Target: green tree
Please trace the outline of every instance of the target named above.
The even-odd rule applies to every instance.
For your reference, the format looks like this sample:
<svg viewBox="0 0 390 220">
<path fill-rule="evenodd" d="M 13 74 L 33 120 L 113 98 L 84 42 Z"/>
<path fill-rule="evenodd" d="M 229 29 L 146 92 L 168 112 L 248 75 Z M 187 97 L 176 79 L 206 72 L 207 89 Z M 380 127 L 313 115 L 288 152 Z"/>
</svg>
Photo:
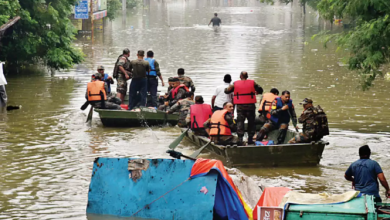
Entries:
<svg viewBox="0 0 390 220">
<path fill-rule="evenodd" d="M 352 29 L 337 34 L 325 35 L 325 45 L 332 40 L 341 48 L 346 49 L 349 53 L 347 61 L 350 70 L 357 70 L 362 77 L 362 83 L 363 89 L 369 88 L 377 77 L 383 75 L 381 70 L 384 64 L 389 64 L 390 34 L 390 2 L 386 0 L 321 0 L 317 7 L 322 17 L 332 22 L 334 17 L 347 19 L 351 20 L 354 25 Z"/>
<path fill-rule="evenodd" d="M 82 62 L 83 58 L 82 52 L 71 45 L 75 35 L 75 30 L 69 18 L 76 0 L 24 0 L 20 1 L 14 0 L 0 0 L 0 25 L 4 24 L 8 19 L 18 15 L 22 18 L 12 27 L 12 31 L 1 38 L 1 45 L 0 60 L 6 61 L 7 66 L 13 66 L 20 67 L 26 64 L 37 63 L 41 63 L 55 69 L 64 69 L 72 67 L 72 65 Z"/>
<path fill-rule="evenodd" d="M 119 9 L 121 8 L 122 4 L 120 0 L 107 0 L 107 16 L 110 20 L 114 20 L 116 17 Z"/>
</svg>

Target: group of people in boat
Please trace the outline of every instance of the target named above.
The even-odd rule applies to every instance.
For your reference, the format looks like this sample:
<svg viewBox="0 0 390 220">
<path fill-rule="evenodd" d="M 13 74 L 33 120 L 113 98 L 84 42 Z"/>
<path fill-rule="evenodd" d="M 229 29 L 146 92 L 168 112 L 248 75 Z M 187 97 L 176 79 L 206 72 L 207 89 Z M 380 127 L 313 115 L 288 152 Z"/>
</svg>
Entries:
<svg viewBox="0 0 390 220">
<path fill-rule="evenodd" d="M 243 70 L 240 74 L 240 79 L 231 84 L 231 77 L 228 73 L 223 78 L 224 83 L 216 88 L 211 104 L 205 104 L 202 96 L 195 96 L 194 93 L 196 89 L 192 80 L 186 76 L 184 68 L 179 68 L 177 72 L 178 76 L 169 78 L 169 86 L 166 94 L 157 98 L 158 77 L 164 87 L 164 83 L 158 63 L 154 58 L 154 51 L 148 51 L 145 59 L 143 50 L 138 51 L 136 60 L 129 61 L 130 50 L 124 49 L 122 54 L 118 58 L 113 72 L 113 78 L 105 73 L 103 65 L 98 67 L 98 73 L 94 74 L 92 80 L 88 84 L 86 98 L 95 108 L 118 109 L 126 109 L 132 111 L 139 107 L 149 107 L 156 108 L 169 114 L 180 113 L 178 125 L 182 127 L 190 127 L 196 135 L 209 136 L 216 144 L 225 145 L 250 145 L 254 144 L 263 145 L 268 143 L 263 141 L 271 131 L 278 129 L 279 133 L 275 144 L 291 143 L 307 143 L 320 140 L 324 136 L 329 134 L 327 119 L 326 115 L 320 106 L 314 107 L 311 99 L 305 98 L 302 103 L 304 110 L 301 116 L 297 119 L 293 103 L 290 97 L 290 91 L 284 90 L 279 97 L 279 89 L 273 88 L 263 95 L 258 110 L 260 118 L 256 119 L 256 106 L 257 100 L 256 95 L 263 94 L 263 88 L 253 80 L 249 79 L 248 73 Z M 285 141 L 290 119 L 298 130 L 297 121 L 303 124 L 303 131 L 290 140 Z M 128 107 L 122 103 L 127 92 L 127 82 L 131 78 Z M 114 83 L 114 77 L 117 81 L 117 96 L 112 96 L 110 85 Z M 263 125 L 256 136 L 256 121 L 260 121 Z M 243 141 L 245 132 L 248 134 L 247 142 Z M 233 117 L 235 108 L 237 112 L 236 122 Z M 232 134 L 237 132 L 237 136 Z M 247 126 L 244 125 L 247 120 Z"/>
</svg>

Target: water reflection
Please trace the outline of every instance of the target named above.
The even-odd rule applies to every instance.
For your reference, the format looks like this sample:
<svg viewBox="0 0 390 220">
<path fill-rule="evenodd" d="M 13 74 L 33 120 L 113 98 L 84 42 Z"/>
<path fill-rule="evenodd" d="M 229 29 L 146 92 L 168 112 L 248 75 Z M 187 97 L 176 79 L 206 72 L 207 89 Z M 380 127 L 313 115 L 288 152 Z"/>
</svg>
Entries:
<svg viewBox="0 0 390 220">
<path fill-rule="evenodd" d="M 1 180 L 0 219 L 36 218 L 86 219 L 85 210 L 92 163 L 95 157 L 131 157 L 168 158 L 165 152 L 168 146 L 180 133 L 179 128 L 163 127 L 141 128 L 104 128 L 95 113 L 91 125 L 84 124 L 88 112 L 78 110 L 84 102 L 85 86 L 98 65 L 105 66 L 106 72 L 111 74 L 115 61 L 125 46 L 131 49 L 131 59 L 135 59 L 136 51 L 140 49 L 154 49 L 155 58 L 159 61 L 164 79 L 176 75 L 176 69 L 183 67 L 196 84 L 198 94 L 204 96 L 206 102 L 210 101 L 214 88 L 222 82 L 224 74 L 230 73 L 235 81 L 243 69 L 267 91 L 273 87 L 290 90 L 295 104 L 306 97 L 311 97 L 315 104 L 320 104 L 328 114 L 331 127 L 331 135 L 325 139 L 332 144 L 326 147 L 320 166 L 312 168 L 295 168 L 244 169 L 246 173 L 253 176 L 261 184 L 269 186 L 285 186 L 305 192 L 318 192 L 327 191 L 335 193 L 350 190 L 350 184 L 343 179 L 343 175 L 350 163 L 357 159 L 358 146 L 369 144 L 372 148 L 372 158 L 378 161 L 388 177 L 390 148 L 389 119 L 387 91 L 390 83 L 379 79 L 370 92 L 363 92 L 357 88 L 359 78 L 340 65 L 345 51 L 335 54 L 333 45 L 326 51 L 320 42 L 311 41 L 311 36 L 328 27 L 317 18 L 317 14 L 309 10 L 304 17 L 297 3 L 293 6 L 281 4 L 269 6 L 260 3 L 256 0 L 188 0 L 162 1 L 146 1 L 144 7 L 127 11 L 125 16 L 120 16 L 113 22 L 108 24 L 104 32 L 96 34 L 93 46 L 88 38 L 81 38 L 74 43 L 87 55 L 85 63 L 65 72 L 57 72 L 53 78 L 44 70 L 27 69 L 30 74 L 22 73 L 9 75 L 7 89 L 10 105 L 23 105 L 22 109 L 0 115 Z M 207 25 L 214 13 L 218 11 L 223 23 L 220 31 L 216 32 Z M 189 155 L 195 148 L 190 142 L 183 141 L 179 149 Z M 205 152 L 204 157 L 211 158 L 216 156 Z M 302 110 L 301 106 L 296 105 L 298 115 Z M 161 92 L 167 88 L 160 87 Z"/>
</svg>

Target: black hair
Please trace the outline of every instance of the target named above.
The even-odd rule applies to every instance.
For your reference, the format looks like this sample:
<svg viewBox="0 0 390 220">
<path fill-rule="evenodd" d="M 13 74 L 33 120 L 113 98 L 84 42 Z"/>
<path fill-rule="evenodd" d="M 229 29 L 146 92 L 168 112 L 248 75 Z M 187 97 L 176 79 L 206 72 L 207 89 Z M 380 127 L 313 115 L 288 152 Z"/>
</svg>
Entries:
<svg viewBox="0 0 390 220">
<path fill-rule="evenodd" d="M 228 103 L 230 102 L 225 102 L 223 105 L 223 109 Z"/>
<path fill-rule="evenodd" d="M 362 160 L 364 158 L 367 159 L 370 157 L 371 153 L 371 151 L 368 145 L 364 145 L 360 147 L 359 150 L 359 155 Z"/>
<path fill-rule="evenodd" d="M 218 14 L 216 13 L 213 14 L 216 16 L 218 16 Z"/>
<path fill-rule="evenodd" d="M 272 93 L 276 95 L 279 95 L 279 93 L 278 89 L 274 88 L 273 88 L 269 91 Z"/>
<path fill-rule="evenodd" d="M 199 95 L 200 96 L 196 96 L 195 98 L 195 102 L 201 104 L 205 103 L 204 102 L 203 97 Z"/>
<path fill-rule="evenodd" d="M 123 51 L 123 54 L 130 54 L 130 50 L 127 48 L 126 47 Z"/>
<path fill-rule="evenodd" d="M 290 94 L 290 92 L 286 90 L 285 89 L 282 93 L 282 95 L 288 94 L 289 96 Z"/>
<path fill-rule="evenodd" d="M 242 71 L 241 73 L 241 77 L 242 75 L 244 79 L 247 79 L 248 77 L 248 73 L 246 71 Z"/>
<path fill-rule="evenodd" d="M 144 50 L 138 50 L 137 55 L 140 56 L 144 56 L 145 52 L 144 54 Z"/>
<path fill-rule="evenodd" d="M 186 94 L 186 97 L 190 97 L 194 96 L 194 92 L 190 91 L 189 90 Z"/>
<path fill-rule="evenodd" d="M 231 83 L 232 79 L 231 80 L 231 75 L 230 74 L 226 74 L 224 77 L 224 82 L 227 83 Z"/>
<path fill-rule="evenodd" d="M 179 68 L 177 72 L 179 75 L 184 75 L 185 74 L 185 70 L 183 68 Z"/>
<path fill-rule="evenodd" d="M 147 57 L 153 57 L 154 56 L 154 52 L 152 51 L 148 51 L 147 53 Z"/>
</svg>

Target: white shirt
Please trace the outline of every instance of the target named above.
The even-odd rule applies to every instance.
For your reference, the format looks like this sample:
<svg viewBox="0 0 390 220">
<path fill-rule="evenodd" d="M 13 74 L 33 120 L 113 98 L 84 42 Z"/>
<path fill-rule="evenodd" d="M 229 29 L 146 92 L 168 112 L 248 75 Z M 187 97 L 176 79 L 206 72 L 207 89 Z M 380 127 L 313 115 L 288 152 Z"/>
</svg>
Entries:
<svg viewBox="0 0 390 220">
<path fill-rule="evenodd" d="M 233 97 L 232 93 L 230 94 L 225 94 L 224 90 L 231 85 L 228 83 L 224 83 L 224 85 L 218 86 L 215 91 L 214 96 L 216 96 L 215 102 L 214 105 L 215 106 L 222 108 L 224 103 L 227 102 L 232 102 L 232 97 Z"/>
</svg>

